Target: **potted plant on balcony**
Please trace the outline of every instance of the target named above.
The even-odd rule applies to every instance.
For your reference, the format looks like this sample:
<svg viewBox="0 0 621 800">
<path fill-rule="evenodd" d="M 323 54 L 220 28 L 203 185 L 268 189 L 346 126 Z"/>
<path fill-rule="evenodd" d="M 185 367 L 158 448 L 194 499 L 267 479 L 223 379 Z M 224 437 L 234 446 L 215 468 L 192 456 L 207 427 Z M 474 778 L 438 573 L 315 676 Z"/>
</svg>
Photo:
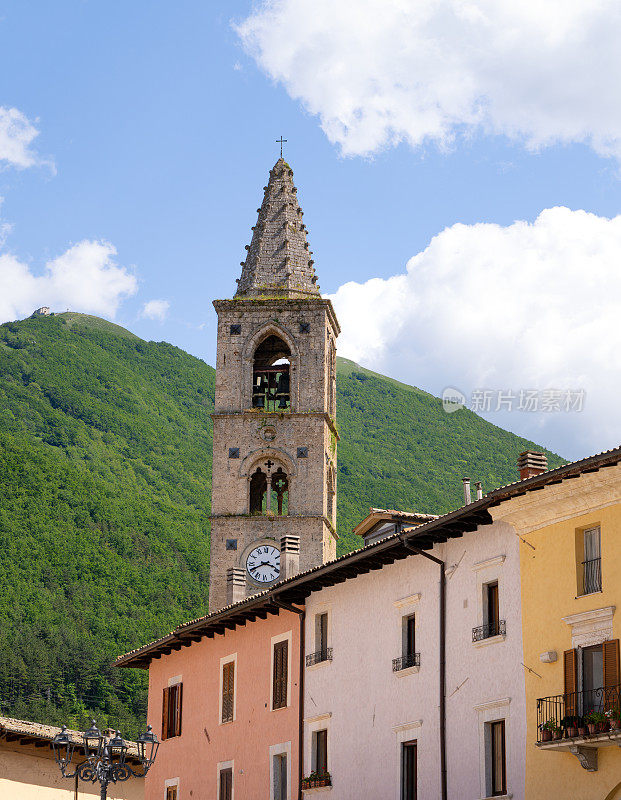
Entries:
<svg viewBox="0 0 621 800">
<path fill-rule="evenodd" d="M 605 712 L 612 732 L 618 732 L 621 728 L 621 710 L 618 706 Z"/>
<path fill-rule="evenodd" d="M 577 717 L 577 732 L 579 736 L 586 736 L 588 733 L 588 729 L 584 717 Z"/>
<path fill-rule="evenodd" d="M 553 738 L 553 734 L 557 727 L 555 719 L 551 718 L 544 723 L 540 724 L 541 736 L 541 741 L 549 741 Z"/>
<path fill-rule="evenodd" d="M 601 712 L 594 711 L 590 711 L 586 716 L 587 727 L 590 735 L 603 731 L 605 724 L 606 726 L 607 720 L 606 715 Z"/>
<path fill-rule="evenodd" d="M 567 738 L 572 738 L 578 735 L 577 724 L 577 719 L 574 715 L 563 717 L 561 725 L 565 732 Z"/>
</svg>

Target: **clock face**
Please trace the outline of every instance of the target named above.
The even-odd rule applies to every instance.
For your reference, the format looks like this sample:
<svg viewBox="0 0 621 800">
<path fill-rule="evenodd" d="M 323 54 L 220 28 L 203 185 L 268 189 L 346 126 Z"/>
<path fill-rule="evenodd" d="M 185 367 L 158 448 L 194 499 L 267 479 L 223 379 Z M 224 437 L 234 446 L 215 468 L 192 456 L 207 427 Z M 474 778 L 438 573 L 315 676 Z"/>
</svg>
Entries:
<svg viewBox="0 0 621 800">
<path fill-rule="evenodd" d="M 269 583 L 278 579 L 280 572 L 280 551 L 275 547 L 271 545 L 260 545 L 252 550 L 247 557 L 246 567 L 249 574 L 257 583 Z"/>
</svg>

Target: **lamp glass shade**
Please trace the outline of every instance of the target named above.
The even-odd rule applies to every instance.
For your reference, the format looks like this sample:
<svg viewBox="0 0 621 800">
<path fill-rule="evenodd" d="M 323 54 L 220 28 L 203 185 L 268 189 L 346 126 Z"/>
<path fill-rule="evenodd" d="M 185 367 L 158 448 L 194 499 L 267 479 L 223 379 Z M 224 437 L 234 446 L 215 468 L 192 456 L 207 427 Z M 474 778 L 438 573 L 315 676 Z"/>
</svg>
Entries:
<svg viewBox="0 0 621 800">
<path fill-rule="evenodd" d="M 121 736 L 119 731 L 116 731 L 114 736 L 108 740 L 107 746 L 111 761 L 122 765 L 125 763 L 126 755 L 128 747 L 127 744 Z"/>
<path fill-rule="evenodd" d="M 56 763 L 63 768 L 69 765 L 72 759 L 75 744 L 67 733 L 67 729 L 64 724 L 61 730 L 52 740 L 52 747 Z"/>
<path fill-rule="evenodd" d="M 93 720 L 91 727 L 82 733 L 86 758 L 90 761 L 96 758 L 101 757 L 103 749 L 104 737 L 96 725 L 95 720 Z"/>
<path fill-rule="evenodd" d="M 139 735 L 137 742 L 138 753 L 140 760 L 144 767 L 149 768 L 155 760 L 159 746 L 159 741 L 157 737 L 152 731 L 152 726 L 148 724 L 147 730 Z"/>
</svg>

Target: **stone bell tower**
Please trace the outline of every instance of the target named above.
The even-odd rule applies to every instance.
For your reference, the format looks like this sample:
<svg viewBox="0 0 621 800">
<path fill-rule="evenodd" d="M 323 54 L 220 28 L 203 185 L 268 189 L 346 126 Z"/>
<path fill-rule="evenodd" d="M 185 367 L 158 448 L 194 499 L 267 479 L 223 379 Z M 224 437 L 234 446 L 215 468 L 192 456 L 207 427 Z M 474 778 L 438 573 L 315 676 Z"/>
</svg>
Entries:
<svg viewBox="0 0 621 800">
<path fill-rule="evenodd" d="M 272 583 L 336 557 L 336 465 L 338 436 L 335 425 L 336 379 L 336 339 L 340 330 L 331 302 L 321 297 L 291 168 L 281 157 L 271 170 L 234 299 L 214 301 L 218 319 L 215 409 L 213 416 L 213 456 L 211 546 L 210 612 L 269 587 Z"/>
</svg>

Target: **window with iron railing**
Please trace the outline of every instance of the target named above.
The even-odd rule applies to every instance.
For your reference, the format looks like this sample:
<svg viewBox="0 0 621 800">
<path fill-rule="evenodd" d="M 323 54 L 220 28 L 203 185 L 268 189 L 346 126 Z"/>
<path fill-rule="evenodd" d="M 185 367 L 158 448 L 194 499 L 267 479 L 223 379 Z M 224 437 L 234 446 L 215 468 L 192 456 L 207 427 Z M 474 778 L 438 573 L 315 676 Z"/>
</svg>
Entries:
<svg viewBox="0 0 621 800">
<path fill-rule="evenodd" d="M 579 585 L 579 594 L 584 595 L 602 591 L 601 562 L 601 534 L 599 526 L 582 531 L 583 544 L 582 549 L 584 557 L 581 565 L 582 569 L 582 586 Z"/>
<path fill-rule="evenodd" d="M 476 642 L 497 636 L 506 635 L 506 620 L 498 620 L 472 629 L 472 641 Z"/>
</svg>

